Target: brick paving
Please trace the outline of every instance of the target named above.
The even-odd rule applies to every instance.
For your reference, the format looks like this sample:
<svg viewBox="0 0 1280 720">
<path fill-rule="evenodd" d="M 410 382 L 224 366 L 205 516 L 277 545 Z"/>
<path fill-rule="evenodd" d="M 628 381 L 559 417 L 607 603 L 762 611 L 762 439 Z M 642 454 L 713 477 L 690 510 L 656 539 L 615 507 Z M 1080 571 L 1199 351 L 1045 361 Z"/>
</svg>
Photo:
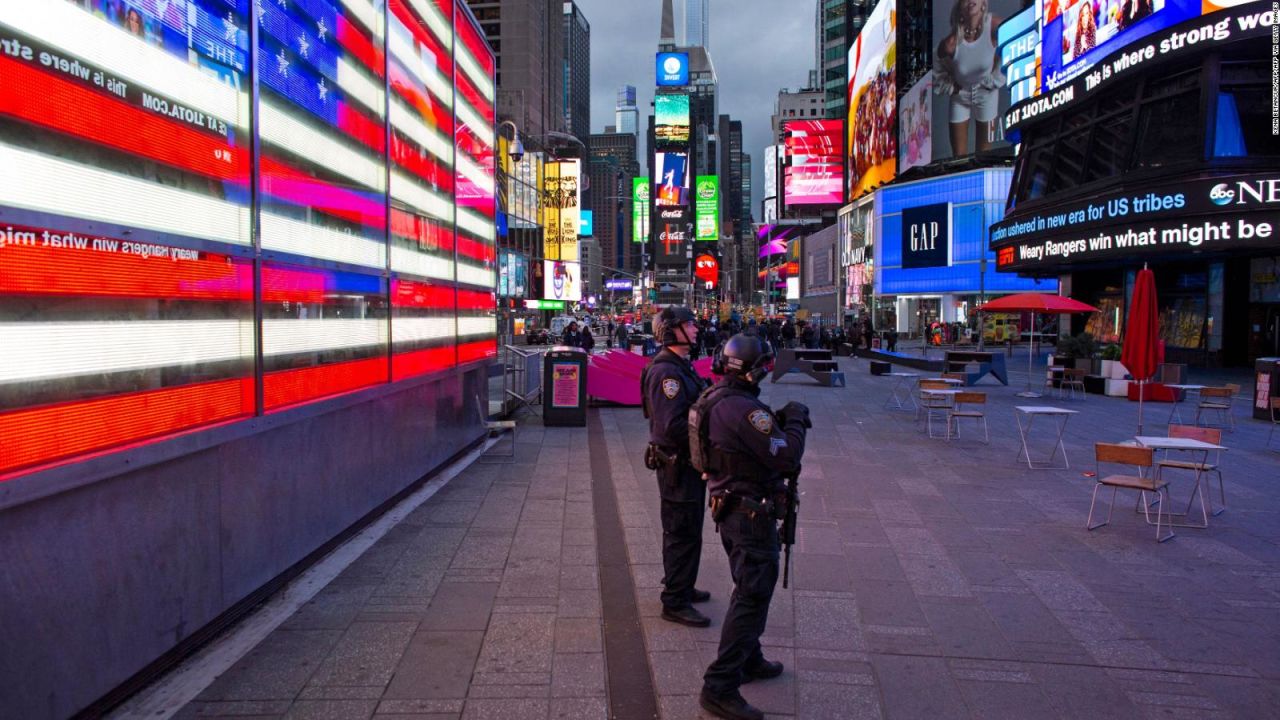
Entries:
<svg viewBox="0 0 1280 720">
<path fill-rule="evenodd" d="M 815 425 L 806 455 L 799 541 L 793 556 L 793 589 L 776 592 L 765 642 L 767 656 L 788 666 L 782 678 L 744 686 L 744 695 L 772 716 L 802 718 L 1275 718 L 1280 699 L 1280 456 L 1263 448 L 1268 426 L 1249 419 L 1243 401 L 1235 411 L 1239 429 L 1224 436 L 1229 509 L 1203 530 L 1182 529 L 1173 541 L 1159 545 L 1122 495 L 1112 525 L 1086 533 L 1094 440 L 1125 440 L 1136 428 L 1136 404 L 1108 398 L 1030 401 L 1077 409 L 1066 430 L 1071 470 L 1033 471 L 1014 461 L 1018 446 L 1012 408 L 1024 377 L 1014 369 L 1010 387 L 987 385 L 992 442 L 930 440 L 906 412 L 880 409 L 892 381 L 868 376 L 865 361 L 843 360 L 850 387 L 827 389 L 794 378 L 766 387 L 765 398 L 776 406 L 792 398 L 811 405 Z M 456 477 L 181 712 L 179 718 L 605 718 L 608 705 L 587 429 L 542 427 L 534 422 L 522 427 L 515 465 L 475 465 Z M 729 589 L 727 563 L 710 522 L 699 586 L 712 592 L 710 629 L 689 629 L 659 620 L 660 538 L 655 480 L 640 461 L 646 426 L 637 409 L 602 409 L 598 412 L 627 546 L 655 692 L 663 718 L 695 718 L 702 672 L 713 657 Z M 1168 405 L 1149 405 L 1147 433 L 1163 434 Z M 1190 480 L 1174 480 L 1175 499 L 1186 497 Z"/>
</svg>

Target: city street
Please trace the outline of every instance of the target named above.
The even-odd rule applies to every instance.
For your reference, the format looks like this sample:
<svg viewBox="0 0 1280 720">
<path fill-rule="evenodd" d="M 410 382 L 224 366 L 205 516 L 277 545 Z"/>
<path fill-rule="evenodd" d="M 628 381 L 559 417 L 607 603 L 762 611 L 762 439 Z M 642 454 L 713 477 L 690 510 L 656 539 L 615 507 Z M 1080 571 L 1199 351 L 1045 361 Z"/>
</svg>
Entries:
<svg viewBox="0 0 1280 720">
<path fill-rule="evenodd" d="M 787 664 L 782 678 L 745 685 L 743 695 L 772 716 L 806 718 L 1264 718 L 1280 707 L 1280 553 L 1277 454 L 1263 449 L 1267 428 L 1236 405 L 1237 431 L 1224 434 L 1228 508 L 1204 530 L 1180 529 L 1174 540 L 1160 545 L 1123 493 L 1110 526 L 1085 531 L 1093 472 L 1092 442 L 1130 439 L 1136 427 L 1137 404 L 1113 398 L 1032 401 L 1079 411 L 1064 432 L 1071 470 L 1031 470 L 1014 459 L 1020 445 L 1012 410 L 1026 375 L 1013 372 L 1009 388 L 985 382 L 992 443 L 984 446 L 968 427 L 960 440 L 928 439 L 909 412 L 882 409 L 892 380 L 868 375 L 865 360 L 841 359 L 850 387 L 827 389 L 793 377 L 764 388 L 771 405 L 796 399 L 812 407 L 814 424 L 803 467 L 799 541 L 793 556 L 792 589 L 776 591 L 764 641 L 766 655 Z M 587 428 L 547 428 L 524 412 L 515 464 L 473 464 L 436 493 L 180 712 L 179 718 L 606 718 L 612 703 L 648 699 L 666 719 L 702 717 L 695 698 L 715 649 L 730 587 L 727 566 L 712 525 L 707 523 L 700 586 L 711 592 L 712 628 L 689 629 L 658 618 L 661 569 L 657 493 L 640 459 L 647 431 L 639 409 L 592 409 Z M 649 673 L 619 677 L 614 653 L 628 650 L 618 627 L 633 610 L 614 594 L 612 531 L 620 520 Z M 1169 406 L 1155 403 L 1147 411 L 1147 433 L 1162 435 Z M 1186 501 L 1190 479 L 1174 480 L 1174 504 Z M 1032 438 L 1034 452 L 1053 441 L 1041 427 Z"/>
</svg>

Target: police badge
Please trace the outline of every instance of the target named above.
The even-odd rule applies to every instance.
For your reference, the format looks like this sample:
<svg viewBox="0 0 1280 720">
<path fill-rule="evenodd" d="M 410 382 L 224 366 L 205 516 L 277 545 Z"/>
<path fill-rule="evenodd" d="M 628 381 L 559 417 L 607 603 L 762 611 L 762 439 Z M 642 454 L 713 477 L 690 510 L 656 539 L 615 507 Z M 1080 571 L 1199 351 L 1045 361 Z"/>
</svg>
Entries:
<svg viewBox="0 0 1280 720">
<path fill-rule="evenodd" d="M 764 434 L 771 434 L 773 427 L 773 419 L 771 415 L 768 411 L 762 409 L 758 409 L 753 411 L 748 415 L 748 419 L 752 426 Z"/>
<path fill-rule="evenodd" d="M 669 399 L 674 399 L 679 393 L 680 389 L 680 385 L 679 381 L 673 378 L 668 378 L 663 380 L 662 385 L 662 389 L 665 396 Z"/>
</svg>

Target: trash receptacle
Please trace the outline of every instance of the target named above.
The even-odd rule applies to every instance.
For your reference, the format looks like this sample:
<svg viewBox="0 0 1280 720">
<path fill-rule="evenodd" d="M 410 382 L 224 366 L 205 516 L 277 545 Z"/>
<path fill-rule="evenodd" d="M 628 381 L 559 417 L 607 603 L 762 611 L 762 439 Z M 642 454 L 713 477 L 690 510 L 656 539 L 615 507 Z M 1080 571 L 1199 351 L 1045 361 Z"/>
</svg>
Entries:
<svg viewBox="0 0 1280 720">
<path fill-rule="evenodd" d="M 1257 358 L 1255 368 L 1255 380 L 1253 410 L 1253 418 L 1261 420 L 1271 420 L 1270 402 L 1272 398 L 1280 397 L 1280 357 Z"/>
<path fill-rule="evenodd" d="M 586 379 L 588 354 L 580 350 L 563 346 L 557 346 L 544 354 L 543 381 L 543 422 L 545 426 L 573 426 L 582 427 L 586 425 L 587 385 Z"/>
</svg>

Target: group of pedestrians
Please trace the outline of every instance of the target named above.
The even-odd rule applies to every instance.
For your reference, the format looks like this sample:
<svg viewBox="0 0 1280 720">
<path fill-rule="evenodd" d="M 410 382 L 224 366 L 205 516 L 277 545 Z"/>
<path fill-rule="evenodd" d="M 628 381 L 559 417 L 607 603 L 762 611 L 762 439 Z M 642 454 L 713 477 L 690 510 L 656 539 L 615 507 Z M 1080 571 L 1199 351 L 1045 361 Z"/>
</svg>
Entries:
<svg viewBox="0 0 1280 720">
<path fill-rule="evenodd" d="M 809 408 L 793 401 L 776 412 L 759 400 L 759 383 L 772 369 L 773 353 L 754 319 L 744 326 L 734 317 L 722 323 L 700 322 L 688 308 L 667 307 L 654 319 L 653 330 L 662 347 L 641 376 L 643 408 L 650 425 L 650 441 L 644 462 L 657 474 L 663 534 L 663 564 L 662 619 L 695 627 L 708 627 L 712 621 L 693 606 L 711 599 L 710 592 L 696 587 L 700 559 L 704 516 L 707 500 L 730 566 L 733 589 L 722 629 L 717 658 L 706 671 L 699 704 L 715 716 L 732 720 L 760 720 L 765 716 L 739 694 L 740 684 L 781 676 L 784 664 L 766 659 L 760 643 L 779 572 L 781 540 L 778 525 L 795 499 L 783 481 L 788 474 L 798 473 L 809 423 Z M 691 365 L 694 348 L 705 348 L 710 336 L 719 347 L 711 369 L 722 378 L 710 389 Z"/>
</svg>

